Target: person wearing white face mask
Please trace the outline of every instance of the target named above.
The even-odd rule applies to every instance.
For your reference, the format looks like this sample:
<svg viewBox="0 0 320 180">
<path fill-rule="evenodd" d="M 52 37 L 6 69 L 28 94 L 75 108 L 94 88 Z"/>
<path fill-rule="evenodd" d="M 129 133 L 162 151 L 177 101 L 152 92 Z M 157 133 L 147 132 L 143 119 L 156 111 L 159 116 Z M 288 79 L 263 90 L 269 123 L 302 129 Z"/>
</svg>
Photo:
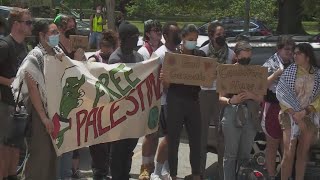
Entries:
<svg viewBox="0 0 320 180">
<path fill-rule="evenodd" d="M 199 99 L 199 95 L 200 87 L 198 86 L 185 85 L 181 84 L 176 84 L 164 82 L 164 86 L 168 86 L 167 103 L 167 115 L 168 145 L 168 159 L 169 163 L 170 173 L 172 180 L 177 180 L 178 151 L 180 140 L 180 134 L 184 124 L 188 134 L 189 139 L 190 153 L 190 162 L 192 170 L 192 175 L 194 180 L 200 180 L 200 158 L 201 126 L 201 119 Z M 196 26 L 192 24 L 189 24 L 184 26 L 181 32 L 181 35 L 183 43 L 179 49 L 179 54 L 184 54 L 196 56 L 205 56 L 204 52 L 196 49 L 196 46 L 198 35 L 199 34 Z"/>
<path fill-rule="evenodd" d="M 91 16 L 90 19 L 90 31 L 89 44 L 91 49 L 100 49 L 100 41 L 102 37 L 103 27 L 104 24 L 105 26 L 105 22 L 106 22 L 102 14 L 102 6 L 100 5 L 99 4 L 96 8 L 96 13 Z"/>
<path fill-rule="evenodd" d="M 54 125 L 47 115 L 47 98 L 45 95 L 45 82 L 43 73 L 44 69 L 43 65 L 45 60 L 45 55 L 50 55 L 54 56 L 63 52 L 58 46 L 59 40 L 59 32 L 57 26 L 54 24 L 43 20 L 35 23 L 33 33 L 36 38 L 37 44 L 35 48 L 29 52 L 29 53 L 23 61 L 19 69 L 15 80 L 12 85 L 15 97 L 17 97 L 22 82 L 21 94 L 22 98 L 18 100 L 25 102 L 26 108 L 30 111 L 32 116 L 31 125 L 31 140 L 28 141 L 30 149 L 30 155 L 27 160 L 24 170 L 23 179 L 37 179 L 56 180 L 56 166 L 57 158 L 50 136 L 53 131 Z"/>
</svg>

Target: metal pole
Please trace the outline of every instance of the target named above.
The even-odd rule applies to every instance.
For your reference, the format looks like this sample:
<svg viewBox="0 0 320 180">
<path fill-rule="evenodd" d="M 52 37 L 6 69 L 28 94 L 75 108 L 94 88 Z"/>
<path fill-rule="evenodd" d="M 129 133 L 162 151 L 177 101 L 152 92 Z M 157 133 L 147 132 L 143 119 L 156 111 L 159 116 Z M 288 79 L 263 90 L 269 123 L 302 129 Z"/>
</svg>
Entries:
<svg viewBox="0 0 320 180">
<path fill-rule="evenodd" d="M 245 3 L 245 14 L 244 27 L 244 31 L 247 35 L 249 31 L 250 13 L 250 0 L 246 0 Z"/>
</svg>

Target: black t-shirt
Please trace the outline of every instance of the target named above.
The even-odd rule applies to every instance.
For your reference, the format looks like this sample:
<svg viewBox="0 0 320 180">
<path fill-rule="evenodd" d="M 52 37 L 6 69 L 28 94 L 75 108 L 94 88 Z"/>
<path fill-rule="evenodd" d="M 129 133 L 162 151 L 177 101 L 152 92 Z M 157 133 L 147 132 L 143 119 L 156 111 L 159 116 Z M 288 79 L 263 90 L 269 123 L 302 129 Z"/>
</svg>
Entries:
<svg viewBox="0 0 320 180">
<path fill-rule="evenodd" d="M 168 93 L 172 93 L 176 95 L 177 96 L 187 98 L 191 98 L 195 100 L 199 99 L 198 98 L 199 91 L 201 90 L 200 86 L 185 85 L 181 84 L 177 84 L 171 83 L 168 90 Z M 204 57 L 206 56 L 204 52 L 199 50 L 194 49 L 193 54 L 195 56 L 200 56 Z"/>
<path fill-rule="evenodd" d="M 25 43 L 19 43 L 15 41 L 11 35 L 8 35 L 0 40 L 0 76 L 10 79 L 16 76 L 16 74 L 20 65 L 26 56 L 27 54 L 27 49 Z M 8 104 L 13 105 L 14 105 L 14 99 L 10 87 L 0 84 L 1 97 L 2 101 Z"/>
<path fill-rule="evenodd" d="M 65 55 L 72 59 L 74 59 L 74 55 L 76 51 L 68 52 L 66 48 L 63 46 L 61 42 L 60 41 L 58 46 L 61 48 Z"/>
</svg>

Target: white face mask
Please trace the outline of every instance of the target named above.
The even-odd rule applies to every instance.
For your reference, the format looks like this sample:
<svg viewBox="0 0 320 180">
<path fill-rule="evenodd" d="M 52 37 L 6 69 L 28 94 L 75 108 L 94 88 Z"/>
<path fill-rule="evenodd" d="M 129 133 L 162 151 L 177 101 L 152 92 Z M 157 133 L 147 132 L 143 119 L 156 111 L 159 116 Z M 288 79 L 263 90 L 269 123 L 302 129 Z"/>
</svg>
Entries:
<svg viewBox="0 0 320 180">
<path fill-rule="evenodd" d="M 197 42 L 198 41 L 188 41 L 186 40 L 184 44 L 184 47 L 189 50 L 192 50 L 196 48 Z"/>
<path fill-rule="evenodd" d="M 49 36 L 49 39 L 48 44 L 50 47 L 54 47 L 58 45 L 59 43 L 59 34 L 55 35 L 53 35 Z"/>
<path fill-rule="evenodd" d="M 96 11 L 99 15 L 101 12 L 101 10 L 96 10 Z"/>
</svg>

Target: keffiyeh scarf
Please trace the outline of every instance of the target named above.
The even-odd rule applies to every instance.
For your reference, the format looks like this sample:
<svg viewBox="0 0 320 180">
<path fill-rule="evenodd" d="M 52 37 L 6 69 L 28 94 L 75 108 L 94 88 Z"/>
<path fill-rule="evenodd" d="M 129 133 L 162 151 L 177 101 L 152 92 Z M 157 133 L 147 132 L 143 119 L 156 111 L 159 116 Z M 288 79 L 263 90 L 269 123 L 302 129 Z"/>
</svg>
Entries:
<svg viewBox="0 0 320 180">
<path fill-rule="evenodd" d="M 47 53 L 41 44 L 39 44 L 32 50 L 29 53 L 23 61 L 18 71 L 15 79 L 13 83 L 12 84 L 12 91 L 15 98 L 15 100 L 17 100 L 19 89 L 20 84 L 22 83 L 21 94 L 18 101 L 19 102 L 23 101 L 23 102 L 27 107 L 30 110 L 28 106 L 30 105 L 28 88 L 27 85 L 25 77 L 27 74 L 34 81 L 37 83 L 40 94 L 40 97 L 43 103 L 45 110 L 47 110 L 47 99 L 45 87 L 44 68 L 44 60 L 46 55 L 47 57 Z M 53 48 L 56 53 L 62 52 L 59 48 Z"/>
<path fill-rule="evenodd" d="M 267 67 L 268 69 L 269 76 L 278 70 L 279 68 L 284 69 L 283 61 L 281 59 L 278 54 L 279 53 L 276 53 L 270 57 L 263 65 L 263 67 Z M 274 93 L 276 92 L 276 87 L 278 83 L 279 79 L 278 79 L 274 81 L 271 87 L 268 88 Z M 291 60 L 290 64 L 292 62 Z"/>
<path fill-rule="evenodd" d="M 295 86 L 297 71 L 298 68 L 296 64 L 292 64 L 286 69 L 280 78 L 279 82 L 276 89 L 276 96 L 280 103 L 289 108 L 291 108 L 296 112 L 303 110 L 306 107 L 302 107 L 297 97 L 295 90 Z M 309 102 L 314 102 L 318 96 L 320 92 L 320 69 L 316 68 L 313 68 L 315 73 L 315 80 L 314 85 L 310 99 L 311 101 Z M 300 132 L 298 125 L 294 122 L 292 117 L 290 114 L 291 124 L 291 138 L 295 138 L 299 136 Z M 318 128 L 319 126 L 319 112 L 315 113 L 312 119 L 311 120 Z"/>
<path fill-rule="evenodd" d="M 229 49 L 226 43 L 222 48 L 218 50 L 214 49 L 214 48 L 210 42 L 209 44 L 209 57 L 216 58 L 217 58 L 219 63 L 224 64 L 226 64 L 226 62 L 228 58 Z"/>
</svg>

